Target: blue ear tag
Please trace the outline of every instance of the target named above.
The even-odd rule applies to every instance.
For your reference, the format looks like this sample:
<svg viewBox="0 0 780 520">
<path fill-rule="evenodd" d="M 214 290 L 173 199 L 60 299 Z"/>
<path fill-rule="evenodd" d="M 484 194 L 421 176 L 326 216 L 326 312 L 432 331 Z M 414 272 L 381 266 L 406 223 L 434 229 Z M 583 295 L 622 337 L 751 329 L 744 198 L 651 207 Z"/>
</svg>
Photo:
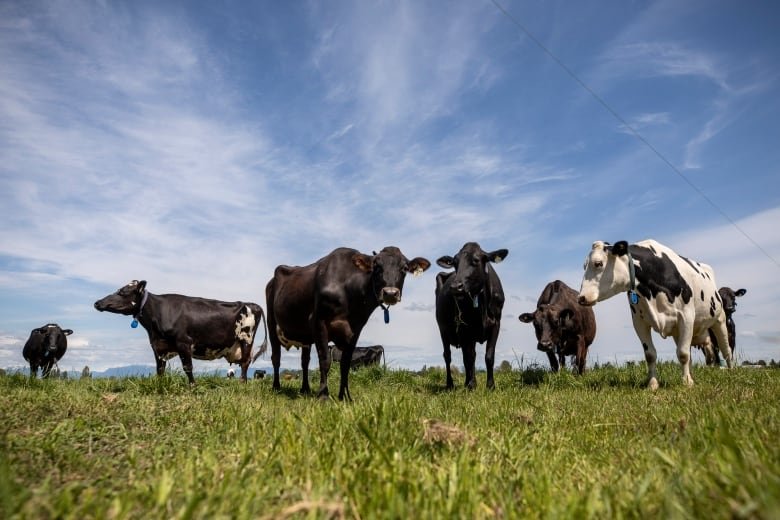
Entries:
<svg viewBox="0 0 780 520">
<path fill-rule="evenodd" d="M 629 295 L 630 301 L 632 304 L 637 304 L 639 300 L 638 295 L 637 293 L 633 291 L 629 291 Z"/>
<path fill-rule="evenodd" d="M 138 326 L 138 321 L 135 319 L 133 319 L 130 326 L 132 327 L 130 328 L 137 328 Z"/>
<path fill-rule="evenodd" d="M 389 309 L 390 308 L 386 307 L 384 309 L 384 322 L 387 324 L 389 324 L 390 318 L 389 313 Z"/>
</svg>

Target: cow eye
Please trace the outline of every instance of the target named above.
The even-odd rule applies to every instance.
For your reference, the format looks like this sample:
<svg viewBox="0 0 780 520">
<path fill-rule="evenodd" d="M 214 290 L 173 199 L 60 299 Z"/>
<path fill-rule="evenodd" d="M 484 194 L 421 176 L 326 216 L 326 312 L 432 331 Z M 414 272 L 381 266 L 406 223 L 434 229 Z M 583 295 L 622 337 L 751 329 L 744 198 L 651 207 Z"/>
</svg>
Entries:
<svg viewBox="0 0 780 520">
<path fill-rule="evenodd" d="M 603 262 L 601 261 L 597 261 L 595 262 L 594 263 L 594 267 L 598 269 L 603 268 Z"/>
</svg>

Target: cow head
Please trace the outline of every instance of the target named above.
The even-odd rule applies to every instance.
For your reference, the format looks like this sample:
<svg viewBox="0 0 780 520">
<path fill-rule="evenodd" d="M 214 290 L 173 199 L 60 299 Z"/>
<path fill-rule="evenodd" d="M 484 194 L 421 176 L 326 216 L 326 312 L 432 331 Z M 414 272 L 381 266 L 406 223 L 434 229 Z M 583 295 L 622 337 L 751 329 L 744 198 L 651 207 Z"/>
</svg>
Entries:
<svg viewBox="0 0 780 520">
<path fill-rule="evenodd" d="M 134 280 L 115 292 L 95 302 L 94 306 L 100 312 L 106 311 L 119 314 L 128 315 L 137 315 L 142 304 L 145 291 L 146 284 L 145 280 L 140 281 Z"/>
<path fill-rule="evenodd" d="M 420 274 L 430 267 L 430 262 L 425 258 L 417 257 L 409 261 L 397 247 L 390 246 L 384 248 L 378 253 L 374 252 L 373 256 L 357 253 L 353 258 L 353 263 L 362 271 L 371 275 L 371 283 L 378 302 L 387 305 L 393 305 L 400 302 L 406 273 Z"/>
<path fill-rule="evenodd" d="M 501 249 L 487 253 L 476 242 L 469 242 L 464 245 L 455 257 L 443 256 L 436 261 L 441 268 L 454 268 L 455 272 L 451 284 L 451 288 L 456 295 L 462 295 L 466 294 L 474 298 L 483 291 L 487 285 L 490 262 L 499 263 L 508 255 L 508 249 Z"/>
<path fill-rule="evenodd" d="M 739 289 L 735 291 L 728 287 L 721 287 L 718 291 L 722 301 L 724 311 L 727 316 L 731 316 L 735 311 L 737 305 L 736 298 L 746 294 L 746 289 Z"/>
<path fill-rule="evenodd" d="M 519 316 L 519 320 L 525 323 L 533 323 L 538 341 L 537 347 L 539 351 L 550 352 L 554 352 L 556 347 L 560 346 L 562 339 L 565 333 L 575 328 L 574 317 L 574 312 L 570 309 L 552 305 L 545 304 L 539 306 L 534 313 L 524 313 Z"/>
<path fill-rule="evenodd" d="M 621 292 L 628 291 L 630 284 L 630 278 L 628 262 L 628 242 L 620 241 L 613 245 L 601 241 L 597 241 L 592 244 L 592 249 L 586 258 L 584 266 L 585 272 L 582 281 L 578 301 L 582 305 L 592 306 Z"/>
<path fill-rule="evenodd" d="M 74 332 L 70 329 L 62 329 L 56 324 L 48 324 L 44 326 L 33 330 L 32 333 L 42 336 L 41 343 L 44 353 L 54 353 L 57 349 L 60 342 L 67 336 Z"/>
</svg>

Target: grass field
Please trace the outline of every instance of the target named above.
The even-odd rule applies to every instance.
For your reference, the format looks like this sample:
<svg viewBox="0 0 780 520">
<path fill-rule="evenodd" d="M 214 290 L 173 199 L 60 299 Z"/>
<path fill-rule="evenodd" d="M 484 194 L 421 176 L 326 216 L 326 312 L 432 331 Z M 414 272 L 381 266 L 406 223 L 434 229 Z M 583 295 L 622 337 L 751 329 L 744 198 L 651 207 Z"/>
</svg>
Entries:
<svg viewBox="0 0 780 520">
<path fill-rule="evenodd" d="M 349 380 L 354 402 L 349 404 L 298 397 L 299 381 L 283 382 L 282 393 L 272 392 L 269 379 L 246 383 L 214 377 L 201 377 L 192 389 L 180 373 L 167 377 L 32 381 L 21 375 L 0 377 L 0 518 L 596 518 L 780 518 L 780 369 L 737 369 L 729 371 L 694 366 L 695 387 L 681 386 L 679 364 L 660 364 L 661 388 L 654 393 L 644 389 L 645 366 L 594 369 L 582 377 L 549 374 L 537 369 L 498 372 L 496 391 L 486 391 L 484 374 L 479 374 L 477 391 L 444 391 L 444 372 L 435 369 L 423 375 L 375 368 L 356 371 Z M 338 388 L 337 371 L 332 371 L 331 389 Z"/>
</svg>

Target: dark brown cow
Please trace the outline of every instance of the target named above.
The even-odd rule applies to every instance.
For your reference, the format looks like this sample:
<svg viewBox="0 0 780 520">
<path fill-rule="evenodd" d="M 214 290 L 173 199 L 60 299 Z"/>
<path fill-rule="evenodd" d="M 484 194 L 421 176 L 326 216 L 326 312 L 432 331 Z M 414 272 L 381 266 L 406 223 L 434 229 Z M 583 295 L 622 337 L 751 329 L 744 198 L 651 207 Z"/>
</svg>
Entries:
<svg viewBox="0 0 780 520">
<path fill-rule="evenodd" d="M 729 343 L 732 359 L 734 358 L 736 345 L 735 323 L 732 317 L 736 309 L 737 304 L 736 298 L 746 295 L 746 289 L 742 288 L 735 291 L 729 287 L 722 287 L 717 291 L 722 301 L 724 313 L 726 314 L 726 323 Z M 708 341 L 701 345 L 696 345 L 703 351 L 707 365 L 715 366 L 719 366 L 721 362 L 718 343 L 716 336 L 710 332 Z"/>
<path fill-rule="evenodd" d="M 518 319 L 525 323 L 533 323 L 537 340 L 537 349 L 547 354 L 553 372 L 559 372 L 559 365 L 565 367 L 565 356 L 575 355 L 575 366 L 579 374 L 584 373 L 588 348 L 592 344 L 596 331 L 596 323 L 593 308 L 581 306 L 578 302 L 578 293 L 559 279 L 547 284 L 537 301 L 537 308 L 534 312 L 521 314 Z"/>
<path fill-rule="evenodd" d="M 388 307 L 400 302 L 406 273 L 419 274 L 429 268 L 430 262 L 424 258 L 407 259 L 397 247 L 387 247 L 377 254 L 367 255 L 351 248 L 339 248 L 317 261 L 305 267 L 278 266 L 266 289 L 266 298 L 274 374 L 273 389 L 280 389 L 279 375 L 281 348 L 302 347 L 302 394 L 310 393 L 308 370 L 312 344 L 316 345 L 320 369 L 320 385 L 317 396 L 325 399 L 328 395 L 327 378 L 331 363 L 328 346 L 332 341 L 341 351 L 339 400 L 349 399 L 348 378 L 352 355 L 361 332 L 373 311 L 381 305 L 385 313 L 385 322 L 389 321 Z"/>
<path fill-rule="evenodd" d="M 44 326 L 32 330 L 30 336 L 25 344 L 23 348 L 23 357 L 30 363 L 30 376 L 34 378 L 37 377 L 38 368 L 42 368 L 42 377 L 48 377 L 52 368 L 64 355 L 67 349 L 67 336 L 74 332 L 70 329 L 61 329 L 57 324 L 51 323 Z"/>
<path fill-rule="evenodd" d="M 443 268 L 455 268 L 454 272 L 436 274 L 436 317 L 442 341 L 447 374 L 447 389 L 455 388 L 451 373 L 451 346 L 462 349 L 466 375 L 465 386 L 473 390 L 476 386 L 475 362 L 476 358 L 476 343 L 486 342 L 485 360 L 487 371 L 487 388 L 494 388 L 493 369 L 496 345 L 500 327 L 501 314 L 505 298 L 498 275 L 490 264 L 500 262 L 509 254 L 506 248 L 487 253 L 476 242 L 469 242 L 464 245 L 455 257 L 441 256 L 436 263 Z"/>
<path fill-rule="evenodd" d="M 350 367 L 353 369 L 374 365 L 378 365 L 383 358 L 384 354 L 384 348 L 380 345 L 374 345 L 376 346 L 360 347 L 355 347 L 352 356 Z M 333 345 L 331 348 L 331 357 L 333 362 L 341 362 L 342 358 L 342 351 Z"/>
<path fill-rule="evenodd" d="M 131 326 L 135 327 L 140 323 L 148 333 L 150 343 L 155 355 L 158 376 L 164 374 L 167 360 L 178 355 L 190 383 L 194 385 L 192 359 L 211 360 L 224 357 L 229 363 L 238 363 L 241 367 L 241 380 L 246 383 L 248 366 L 267 349 L 267 336 L 257 354 L 252 358 L 252 346 L 257 328 L 264 317 L 263 309 L 258 305 L 250 302 L 225 302 L 216 300 L 172 294 L 155 295 L 146 290 L 146 281 L 134 280 L 115 292 L 95 302 L 94 306 L 99 311 L 105 311 L 135 317 Z"/>
</svg>

